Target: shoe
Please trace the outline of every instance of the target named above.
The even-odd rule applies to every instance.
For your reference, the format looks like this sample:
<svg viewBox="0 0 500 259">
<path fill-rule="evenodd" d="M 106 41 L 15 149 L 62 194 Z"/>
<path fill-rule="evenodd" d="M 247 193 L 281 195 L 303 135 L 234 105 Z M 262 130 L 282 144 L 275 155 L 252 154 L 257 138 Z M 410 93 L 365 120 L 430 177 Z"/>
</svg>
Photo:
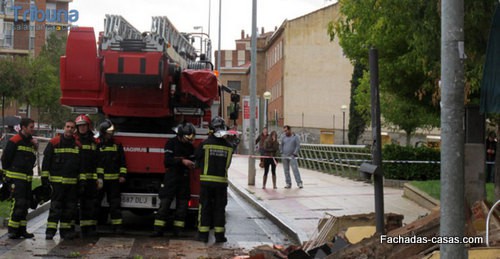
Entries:
<svg viewBox="0 0 500 259">
<path fill-rule="evenodd" d="M 196 240 L 201 242 L 208 243 L 209 238 L 208 234 L 210 233 L 206 232 L 198 232 L 198 236 L 197 236 Z"/>
<path fill-rule="evenodd" d="M 64 239 L 68 240 L 72 240 L 78 237 L 78 234 L 75 232 L 66 232 L 68 233 L 61 234 L 61 238 Z"/>
<path fill-rule="evenodd" d="M 34 236 L 34 234 L 26 232 L 23 233 L 19 236 L 21 236 L 25 238 L 33 238 Z"/>
<path fill-rule="evenodd" d="M 273 189 L 277 189 L 277 186 L 274 186 Z"/>
<path fill-rule="evenodd" d="M 159 231 L 155 231 L 149 236 L 152 237 L 162 237 L 163 236 L 163 232 Z"/>
<path fill-rule="evenodd" d="M 21 235 L 20 235 L 16 233 L 8 233 L 8 238 L 11 239 L 17 239 L 21 238 Z"/>
<path fill-rule="evenodd" d="M 227 238 L 225 237 L 223 233 L 221 234 L 215 234 L 216 243 L 222 243 L 227 242 Z"/>
<path fill-rule="evenodd" d="M 48 240 L 53 240 L 54 234 L 46 234 L 46 235 L 45 239 Z"/>
<path fill-rule="evenodd" d="M 122 226 L 116 226 L 114 229 L 114 233 L 117 234 L 124 234 L 124 230 L 123 230 Z"/>
<path fill-rule="evenodd" d="M 299 182 L 298 187 L 302 189 L 303 188 L 303 184 L 301 182 L 300 184 Z"/>
<path fill-rule="evenodd" d="M 287 184 L 284 188 L 286 189 L 290 189 L 291 187 L 292 186 Z"/>
</svg>

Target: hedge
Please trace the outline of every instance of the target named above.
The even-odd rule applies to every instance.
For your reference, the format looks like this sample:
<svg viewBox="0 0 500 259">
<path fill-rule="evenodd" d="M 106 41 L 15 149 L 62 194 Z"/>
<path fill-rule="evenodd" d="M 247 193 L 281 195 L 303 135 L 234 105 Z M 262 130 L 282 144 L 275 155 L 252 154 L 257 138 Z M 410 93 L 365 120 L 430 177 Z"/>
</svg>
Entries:
<svg viewBox="0 0 500 259">
<path fill-rule="evenodd" d="M 383 167 L 384 177 L 388 179 L 403 180 L 425 181 L 426 180 L 440 180 L 440 163 L 420 163 L 416 164 L 406 163 L 392 163 L 384 162 Z M 440 161 L 440 151 L 437 149 L 426 147 L 409 147 L 390 144 L 383 146 L 382 153 L 383 160 L 415 161 L 430 161 L 428 162 Z"/>
</svg>

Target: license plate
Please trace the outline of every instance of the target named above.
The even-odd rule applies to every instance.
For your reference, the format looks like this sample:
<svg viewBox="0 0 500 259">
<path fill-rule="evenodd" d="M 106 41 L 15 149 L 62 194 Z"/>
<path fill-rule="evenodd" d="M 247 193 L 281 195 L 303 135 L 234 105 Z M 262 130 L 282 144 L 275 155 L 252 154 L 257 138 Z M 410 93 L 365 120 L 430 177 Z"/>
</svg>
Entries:
<svg viewBox="0 0 500 259">
<path fill-rule="evenodd" d="M 157 194 L 151 194 L 131 193 L 122 193 L 121 196 L 121 207 L 124 208 L 139 208 L 158 209 L 160 204 L 160 201 Z M 102 202 L 102 206 L 107 207 L 109 207 L 106 197 L 105 197 Z"/>
</svg>

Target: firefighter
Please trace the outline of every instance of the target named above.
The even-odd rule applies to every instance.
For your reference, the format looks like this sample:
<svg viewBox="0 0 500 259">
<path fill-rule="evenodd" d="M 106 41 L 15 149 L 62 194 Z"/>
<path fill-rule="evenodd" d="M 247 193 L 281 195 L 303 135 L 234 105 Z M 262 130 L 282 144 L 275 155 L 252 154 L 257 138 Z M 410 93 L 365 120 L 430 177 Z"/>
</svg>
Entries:
<svg viewBox="0 0 500 259">
<path fill-rule="evenodd" d="M 52 190 L 51 199 L 51 203 L 46 231 L 46 240 L 52 240 L 57 231 L 59 223 L 59 233 L 62 239 L 72 239 L 76 237 L 74 229 L 74 220 L 77 216 L 78 210 L 77 206 L 78 200 L 78 180 L 80 177 L 81 164 L 80 159 L 80 152 L 81 144 L 75 139 L 74 135 L 76 126 L 74 121 L 68 120 L 65 124 L 63 134 L 55 137 L 50 140 L 45 149 L 42 167 L 42 186 L 46 187 L 51 186 Z"/>
<path fill-rule="evenodd" d="M 216 116 L 211 120 L 209 134 L 208 138 L 202 143 L 196 152 L 196 162 L 202 170 L 200 177 L 201 186 L 200 195 L 200 204 L 198 230 L 198 240 L 204 242 L 208 242 L 210 226 L 214 226 L 215 240 L 218 243 L 226 242 L 225 231 L 225 208 L 227 204 L 227 190 L 228 182 L 227 173 L 231 162 L 233 151 L 233 146 L 223 137 L 226 132 L 226 126 L 224 120 L 220 117 Z"/>
<path fill-rule="evenodd" d="M 82 146 L 80 154 L 82 163 L 82 171 L 80 180 L 81 184 L 79 192 L 80 196 L 79 198 L 80 206 L 80 222 L 81 232 L 83 237 L 93 237 L 97 235 L 96 229 L 97 221 L 98 192 L 97 187 L 97 175 L 96 171 L 97 163 L 97 142 L 92 133 L 92 122 L 88 116 L 82 114 L 75 119 L 77 130 L 76 138 L 78 139 Z"/>
<path fill-rule="evenodd" d="M 166 171 L 162 185 L 160 189 L 159 196 L 161 200 L 159 209 L 154 222 L 154 232 L 151 237 L 156 237 L 163 236 L 164 229 L 166 225 L 167 218 L 169 217 L 170 207 L 173 200 L 176 199 L 176 206 L 173 224 L 173 232 L 174 236 L 178 236 L 180 232 L 185 226 L 185 221 L 188 209 L 188 203 L 190 196 L 190 173 L 194 167 L 194 147 L 192 143 L 196 133 L 194 126 L 190 123 L 184 123 L 175 128 L 177 136 L 169 140 L 166 144 L 164 150 L 164 164 Z"/>
<path fill-rule="evenodd" d="M 125 177 L 127 173 L 126 163 L 123 146 L 116 142 L 113 137 L 114 131 L 114 126 L 110 120 L 106 120 L 100 124 L 99 129 L 100 138 L 98 146 L 98 163 L 97 167 L 98 183 L 98 189 L 102 189 L 101 196 L 106 195 L 108 204 L 110 205 L 109 211 L 114 232 L 118 235 L 123 233 L 122 223 L 121 202 L 121 184 L 125 183 L 126 179 Z"/>
<path fill-rule="evenodd" d="M 26 231 L 27 222 L 26 217 L 32 199 L 31 189 L 33 173 L 33 169 L 36 161 L 37 143 L 32 137 L 34 129 L 34 120 L 27 118 L 23 118 L 20 122 L 21 129 L 19 133 L 13 136 L 7 143 L 2 155 L 1 160 L 4 172 L 5 182 L 10 192 L 10 197 L 13 198 L 8 225 L 8 236 L 11 239 L 26 238 L 31 238 L 35 235 Z"/>
</svg>

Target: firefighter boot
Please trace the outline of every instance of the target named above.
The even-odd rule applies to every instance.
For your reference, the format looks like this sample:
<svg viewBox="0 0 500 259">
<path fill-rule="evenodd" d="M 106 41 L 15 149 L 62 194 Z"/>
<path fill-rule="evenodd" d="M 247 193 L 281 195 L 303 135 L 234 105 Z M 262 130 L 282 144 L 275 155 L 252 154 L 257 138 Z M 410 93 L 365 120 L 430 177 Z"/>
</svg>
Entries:
<svg viewBox="0 0 500 259">
<path fill-rule="evenodd" d="M 268 175 L 263 175 L 263 184 L 262 188 L 265 189 L 266 188 L 267 176 Z"/>
<path fill-rule="evenodd" d="M 20 227 L 19 232 L 20 236 L 24 237 L 25 238 L 33 238 L 34 236 L 34 234 L 30 233 L 29 234 L 26 230 L 26 227 L 24 226 L 22 227 Z"/>
<path fill-rule="evenodd" d="M 155 226 L 154 229 L 153 233 L 149 236 L 152 237 L 162 237 L 163 235 L 163 228 L 161 227 Z"/>
<path fill-rule="evenodd" d="M 8 229 L 8 238 L 11 239 L 17 239 L 21 238 L 21 237 L 20 233 L 19 228 L 14 228 L 9 226 Z"/>
<path fill-rule="evenodd" d="M 178 237 L 180 234 L 183 228 L 176 226 L 174 226 L 173 229 L 173 235 L 174 237 Z"/>
<path fill-rule="evenodd" d="M 215 237 L 216 241 L 214 242 L 218 243 L 222 243 L 227 242 L 227 238 L 226 238 L 224 233 L 215 233 Z"/>
<path fill-rule="evenodd" d="M 46 235 L 45 239 L 48 240 L 53 240 L 53 239 L 55 235 L 55 231 L 46 231 Z"/>
<path fill-rule="evenodd" d="M 277 189 L 276 180 L 276 175 L 274 174 L 272 175 L 273 187 L 275 189 Z"/>
<path fill-rule="evenodd" d="M 124 234 L 124 231 L 122 225 L 115 225 L 114 228 L 114 233 L 116 234 L 120 234 L 118 235 Z"/>
<path fill-rule="evenodd" d="M 208 243 L 209 237 L 209 232 L 198 232 L 198 235 L 196 240 L 201 242 Z"/>
</svg>

